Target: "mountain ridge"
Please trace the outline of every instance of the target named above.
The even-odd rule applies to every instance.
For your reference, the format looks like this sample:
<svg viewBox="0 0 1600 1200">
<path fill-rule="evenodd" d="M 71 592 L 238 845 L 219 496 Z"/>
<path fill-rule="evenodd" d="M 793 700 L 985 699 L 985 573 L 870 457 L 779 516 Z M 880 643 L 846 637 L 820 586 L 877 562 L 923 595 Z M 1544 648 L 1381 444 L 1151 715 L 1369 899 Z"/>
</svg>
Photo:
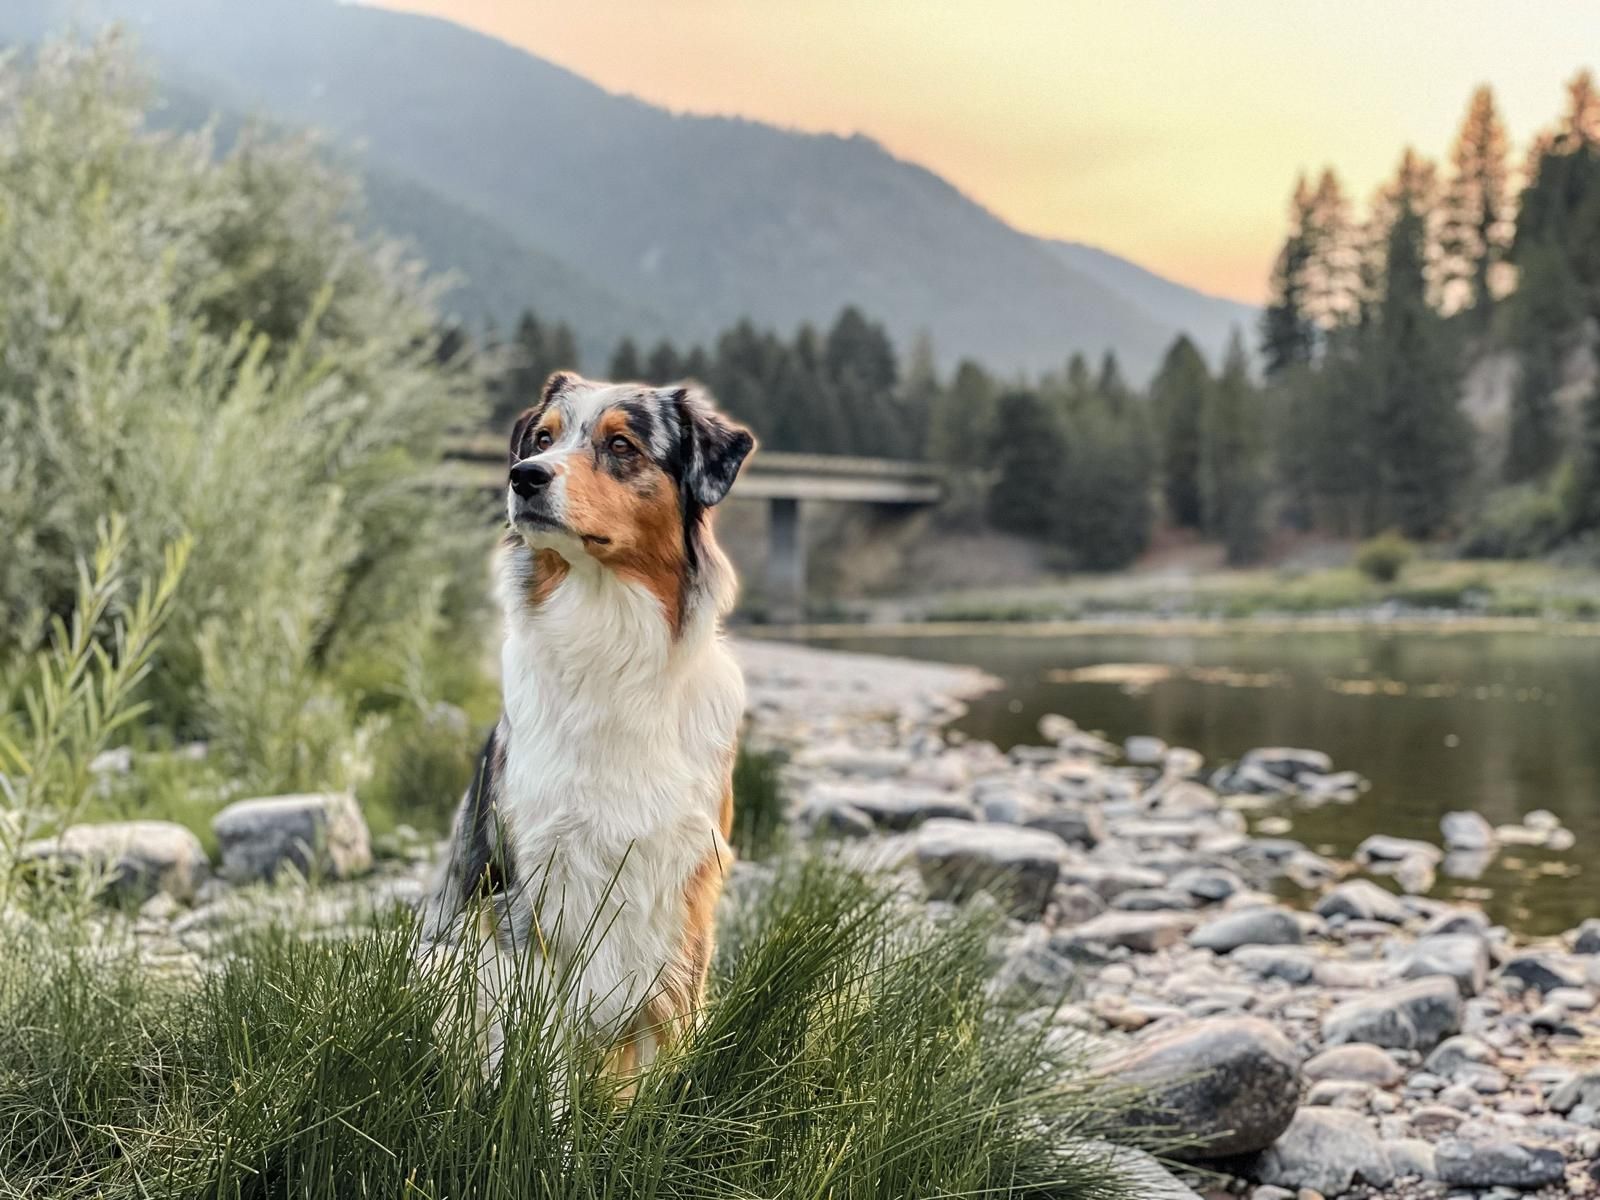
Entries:
<svg viewBox="0 0 1600 1200">
<path fill-rule="evenodd" d="M 1070 353 L 1115 349 L 1131 377 L 1144 378 L 1181 328 L 1216 356 L 1222 329 L 1253 310 L 1183 288 L 1113 255 L 1113 264 L 1016 230 L 933 170 L 895 156 L 870 136 L 802 132 L 742 118 L 676 114 L 625 93 L 608 91 L 563 66 L 440 18 L 313 0 L 21 0 L 21 20 L 0 13 L 0 36 L 65 25 L 64 16 L 124 20 L 161 69 L 203 78 L 214 104 L 320 129 L 400 189 L 422 189 L 468 215 L 476 248 L 468 255 L 450 250 L 443 232 L 418 238 L 433 265 L 467 274 L 463 308 L 491 309 L 519 291 L 497 268 L 543 256 L 593 283 L 580 309 L 605 296 L 662 321 L 658 332 L 682 341 L 705 341 L 743 316 L 786 331 L 805 321 L 822 324 L 850 302 L 884 322 L 900 345 L 926 331 L 944 363 L 971 356 L 1006 372 L 1058 367 Z M 547 293 L 538 304 L 544 316 L 571 319 Z M 524 254 L 493 250 L 493 230 Z"/>
</svg>

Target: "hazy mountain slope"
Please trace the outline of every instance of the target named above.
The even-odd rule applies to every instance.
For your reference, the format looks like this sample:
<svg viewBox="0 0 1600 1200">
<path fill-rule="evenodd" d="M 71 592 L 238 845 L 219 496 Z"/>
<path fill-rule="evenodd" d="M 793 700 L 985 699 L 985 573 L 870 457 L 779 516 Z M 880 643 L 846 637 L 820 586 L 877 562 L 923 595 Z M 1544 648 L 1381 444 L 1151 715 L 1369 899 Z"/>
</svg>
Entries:
<svg viewBox="0 0 1600 1200">
<path fill-rule="evenodd" d="M 316 0 L 8 0 L 6 6 L 76 15 L 79 25 L 105 17 L 124 19 L 157 60 L 202 77 L 219 103 L 323 128 L 398 179 L 412 181 L 503 229 L 515 244 L 548 252 L 632 307 L 661 314 L 678 337 L 705 338 L 742 315 L 782 327 L 827 319 L 850 301 L 885 320 L 899 339 L 927 329 L 945 360 L 969 354 L 1004 368 L 1056 366 L 1073 350 L 1115 348 L 1135 377 L 1147 373 L 1178 328 L 1171 320 L 1000 221 L 931 172 L 894 158 L 868 139 L 805 135 L 741 120 L 678 116 L 631 98 L 614 95 L 534 56 L 442 21 Z M 16 17 L 0 11 L 0 34 Z M 474 277 L 486 292 L 489 280 L 481 267 Z"/>
<path fill-rule="evenodd" d="M 1142 266 L 1100 248 L 1070 241 L 1044 240 L 1042 244 L 1073 269 L 1091 277 L 1125 297 L 1162 323 L 1187 332 L 1209 359 L 1213 369 L 1217 368 L 1233 332 L 1238 329 L 1252 354 L 1260 310 L 1254 306 L 1213 296 L 1174 282 Z"/>
<path fill-rule="evenodd" d="M 553 255 L 519 242 L 501 226 L 419 184 L 379 168 L 360 155 L 327 147 L 327 152 L 355 176 L 359 189 L 354 217 L 374 233 L 399 240 L 426 265 L 442 290 L 439 295 L 440 313 L 478 336 L 494 325 L 505 335 L 521 312 L 530 308 L 548 319 L 568 322 L 576 333 L 584 364 L 598 370 L 624 335 L 647 341 L 668 333 L 668 323 L 639 304 L 625 302 Z M 204 83 L 175 68 L 164 78 L 150 117 L 155 128 L 193 129 L 209 123 L 224 150 L 238 134 L 245 120 L 207 95 Z"/>
</svg>

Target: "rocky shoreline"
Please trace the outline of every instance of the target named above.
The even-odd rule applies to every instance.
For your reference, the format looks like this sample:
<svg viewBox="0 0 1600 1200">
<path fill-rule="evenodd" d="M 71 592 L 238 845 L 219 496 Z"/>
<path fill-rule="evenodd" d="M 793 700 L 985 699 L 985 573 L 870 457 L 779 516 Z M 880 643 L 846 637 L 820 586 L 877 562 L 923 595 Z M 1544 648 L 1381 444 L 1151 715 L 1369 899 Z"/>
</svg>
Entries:
<svg viewBox="0 0 1600 1200">
<path fill-rule="evenodd" d="M 1542 818 L 1498 831 L 1470 813 L 1445 819 L 1442 846 L 1374 835 L 1351 863 L 1327 859 L 1288 837 L 1250 837 L 1242 813 L 1263 797 L 1298 792 L 1313 802 L 1337 801 L 1362 786 L 1316 750 L 1261 748 L 1233 764 L 1205 764 L 1197 753 L 1139 737 L 1117 747 L 1060 716 L 1042 718 L 1039 743 L 1005 752 L 952 737 L 946 728 L 968 697 L 990 684 L 979 672 L 861 656 L 762 646 L 747 656 L 753 740 L 783 750 L 796 821 L 853 855 L 897 874 L 932 907 L 974 899 L 1001 904 L 1009 917 L 994 986 L 1046 1003 L 1066 991 L 1072 1002 L 1038 1015 L 1091 1045 L 1108 1076 L 1148 1088 L 1132 1121 L 1183 1139 L 1172 1157 L 1194 1168 L 1144 1185 L 1151 1198 L 1238 1195 L 1267 1200 L 1355 1197 L 1549 1198 L 1600 1194 L 1600 919 L 1557 939 L 1525 943 L 1475 909 L 1402 893 L 1425 891 L 1445 854 L 1489 854 L 1497 841 L 1560 843 L 1563 831 Z M 789 680 L 810 678 L 807 702 L 788 702 Z M 1305 908 L 1278 899 L 1285 885 L 1305 897 Z M 1398 882 L 1400 895 L 1370 877 Z"/>
<path fill-rule="evenodd" d="M 1327 804 L 1358 793 L 1362 782 L 1314 750 L 1262 748 L 1231 764 L 1206 764 L 1196 752 L 1137 737 L 1117 747 L 1060 715 L 1042 719 L 1038 744 L 1002 752 L 949 731 L 965 700 L 996 685 L 973 669 L 748 640 L 736 644 L 748 682 L 749 744 L 784 754 L 783 776 L 795 826 L 852 860 L 881 871 L 937 917 L 966 902 L 1002 907 L 993 986 L 1062 1038 L 1081 1042 L 1099 1072 L 1145 1089 L 1127 1121 L 1175 1142 L 1172 1166 L 1110 1147 L 1143 1200 L 1244 1196 L 1257 1200 L 1377 1197 L 1491 1200 L 1600 1196 L 1600 918 L 1560 938 L 1526 942 L 1471 908 L 1420 897 L 1445 854 L 1490 854 L 1497 843 L 1559 842 L 1562 829 L 1539 820 L 1497 831 L 1469 813 L 1446 818 L 1442 846 L 1374 835 L 1351 863 L 1332 860 L 1285 836 L 1251 836 L 1242 812 L 1286 792 Z M 199 974 L 241 928 L 287 919 L 330 937 L 358 928 L 376 909 L 421 899 L 434 846 L 416 837 L 373 850 L 359 809 L 343 795 L 242 800 L 218 815 L 216 870 L 191 832 L 159 820 L 81 827 L 29 851 L 39 862 L 99 864 L 138 912 L 131 922 L 143 959 L 158 969 Z"/>
</svg>

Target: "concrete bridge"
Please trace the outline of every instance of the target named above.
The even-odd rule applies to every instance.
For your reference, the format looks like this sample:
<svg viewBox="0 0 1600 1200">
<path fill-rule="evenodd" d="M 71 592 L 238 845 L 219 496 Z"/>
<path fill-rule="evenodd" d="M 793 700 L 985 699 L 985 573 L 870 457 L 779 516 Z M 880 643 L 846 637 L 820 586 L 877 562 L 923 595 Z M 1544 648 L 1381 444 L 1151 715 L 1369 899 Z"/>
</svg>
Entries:
<svg viewBox="0 0 1600 1200">
<path fill-rule="evenodd" d="M 805 617 L 806 559 L 801 516 L 802 502 L 817 501 L 876 504 L 908 509 L 935 504 L 944 497 L 944 481 L 940 469 L 928 464 L 862 457 L 758 451 L 743 469 L 733 495 L 742 501 L 766 501 L 768 506 L 768 553 L 764 592 L 772 621 L 795 622 Z M 506 486 L 505 445 L 498 439 L 485 437 L 460 444 L 447 452 L 446 484 L 498 492 Z"/>
</svg>

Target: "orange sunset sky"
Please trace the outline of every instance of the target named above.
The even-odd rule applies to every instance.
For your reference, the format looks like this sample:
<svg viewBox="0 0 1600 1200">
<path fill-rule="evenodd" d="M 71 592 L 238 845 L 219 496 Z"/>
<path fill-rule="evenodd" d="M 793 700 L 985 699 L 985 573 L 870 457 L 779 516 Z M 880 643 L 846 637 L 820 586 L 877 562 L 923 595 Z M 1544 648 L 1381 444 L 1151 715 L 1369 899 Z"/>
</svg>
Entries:
<svg viewBox="0 0 1600 1200">
<path fill-rule="evenodd" d="M 1493 84 L 1520 161 L 1529 137 L 1561 111 L 1564 80 L 1600 59 L 1600 1 L 1582 0 L 949 0 L 379 0 L 388 7 L 442 16 L 510 41 L 615 90 L 681 111 L 740 115 L 804 130 L 868 134 L 899 156 L 921 162 L 1024 231 L 1098 244 L 1195 287 L 1248 301 L 1261 300 L 1295 174 L 1331 163 L 1362 200 L 1388 175 L 1406 143 L 1442 160 L 1474 85 Z"/>
</svg>

